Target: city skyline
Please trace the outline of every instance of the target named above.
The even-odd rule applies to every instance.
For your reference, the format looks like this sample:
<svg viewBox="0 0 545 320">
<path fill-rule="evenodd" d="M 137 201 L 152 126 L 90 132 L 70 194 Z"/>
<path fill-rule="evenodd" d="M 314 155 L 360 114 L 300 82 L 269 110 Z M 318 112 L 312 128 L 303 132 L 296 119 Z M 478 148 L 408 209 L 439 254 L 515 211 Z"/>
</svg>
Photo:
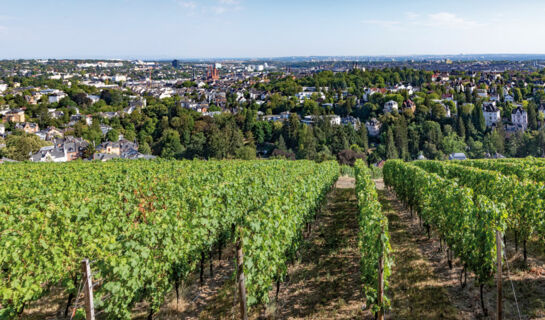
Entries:
<svg viewBox="0 0 545 320">
<path fill-rule="evenodd" d="M 461 54 L 545 54 L 545 44 L 535 40 L 545 38 L 545 23 L 540 19 L 545 11 L 545 4 L 529 0 L 518 1 L 516 6 L 506 1 L 448 1 L 437 3 L 426 1 L 414 1 L 409 4 L 401 1 L 391 1 L 387 4 L 377 1 L 340 1 L 334 5 L 326 1 L 289 1 L 211 0 L 165 0 L 152 2 L 140 0 L 93 1 L 20 1 L 6 0 L 0 11 L 0 59 L 35 58 L 159 59 L 180 58 L 255 58 L 301 56 L 393 56 Z"/>
</svg>

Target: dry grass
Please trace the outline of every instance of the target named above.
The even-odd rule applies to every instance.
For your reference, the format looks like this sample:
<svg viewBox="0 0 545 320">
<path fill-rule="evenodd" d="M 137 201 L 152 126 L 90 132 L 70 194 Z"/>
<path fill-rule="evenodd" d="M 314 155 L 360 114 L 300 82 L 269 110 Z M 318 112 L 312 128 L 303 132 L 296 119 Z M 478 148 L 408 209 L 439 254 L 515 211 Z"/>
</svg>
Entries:
<svg viewBox="0 0 545 320">
<path fill-rule="evenodd" d="M 392 239 L 396 238 L 395 233 L 398 222 L 400 227 L 399 231 L 407 234 L 407 238 L 401 237 L 401 243 L 411 243 L 403 246 L 416 247 L 419 253 L 415 260 L 417 265 L 423 265 L 418 261 L 422 259 L 426 261 L 428 271 L 418 275 L 419 271 L 403 267 L 394 271 L 390 285 L 395 286 L 393 278 L 398 278 L 402 281 L 414 275 L 415 279 L 406 282 L 411 288 L 418 287 L 420 282 L 427 284 L 427 290 L 433 287 L 447 293 L 450 309 L 443 297 L 428 294 L 418 289 L 416 293 L 424 296 L 415 300 L 413 294 L 411 299 L 418 301 L 422 299 L 428 301 L 422 304 L 422 311 L 426 312 L 426 306 L 436 314 L 431 317 L 417 315 L 415 310 L 405 311 L 409 304 L 399 304 L 407 315 L 393 318 L 412 319 L 442 319 L 452 317 L 460 319 L 495 319 L 496 288 L 493 283 L 485 287 L 485 305 L 489 312 L 487 316 L 483 316 L 479 295 L 479 287 L 475 284 L 473 275 L 468 272 L 467 277 L 467 287 L 461 288 L 459 275 L 463 268 L 457 259 L 453 261 L 453 269 L 449 268 L 445 250 L 441 251 L 438 237 L 433 234 L 429 240 L 424 230 L 420 226 L 417 219 L 411 218 L 410 214 L 394 196 L 385 191 L 380 191 L 379 194 L 383 202 L 383 208 L 387 209 L 391 225 Z M 513 282 L 520 309 L 522 319 L 545 319 L 545 273 L 541 274 L 543 263 L 533 257 L 529 257 L 530 269 L 518 268 L 521 264 L 521 252 L 515 255 L 508 244 L 508 255 L 511 268 L 510 278 Z M 504 267 L 503 277 L 504 319 L 518 319 L 514 295 Z M 446 311 L 437 313 L 441 308 Z M 396 290 L 392 288 L 394 296 Z M 426 274 L 434 276 L 429 278 Z M 398 259 L 395 264 L 400 264 Z M 400 300 L 405 301 L 405 297 Z"/>
<path fill-rule="evenodd" d="M 336 188 L 328 196 L 327 206 L 323 209 L 316 223 L 313 227 L 313 231 L 301 248 L 301 259 L 289 268 L 289 280 L 282 285 L 277 303 L 271 304 L 267 317 L 273 319 L 353 319 L 372 318 L 370 312 L 361 310 L 363 299 L 361 292 L 359 264 L 358 238 L 357 205 L 354 192 L 354 178 L 341 177 L 337 183 Z"/>
<path fill-rule="evenodd" d="M 409 231 L 407 221 L 400 216 L 400 212 L 403 211 L 402 205 L 385 191 L 380 181 L 376 184 L 379 188 L 379 197 L 384 213 L 388 216 L 391 242 L 394 253 L 394 265 L 389 283 L 391 288 L 387 293 L 392 299 L 392 310 L 387 315 L 387 319 L 465 319 L 451 302 L 447 291 L 439 279 L 435 276 L 432 265 L 422 254 L 417 243 L 417 239 L 413 233 Z"/>
</svg>

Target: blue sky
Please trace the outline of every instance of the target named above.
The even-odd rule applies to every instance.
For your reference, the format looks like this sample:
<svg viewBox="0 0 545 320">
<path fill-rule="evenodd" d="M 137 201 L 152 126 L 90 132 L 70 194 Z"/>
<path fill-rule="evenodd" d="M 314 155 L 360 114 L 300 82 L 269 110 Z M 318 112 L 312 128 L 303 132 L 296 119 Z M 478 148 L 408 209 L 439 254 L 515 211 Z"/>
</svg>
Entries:
<svg viewBox="0 0 545 320">
<path fill-rule="evenodd" d="M 0 58 L 167 58 L 264 57 L 322 55 L 380 55 L 490 53 L 545 53 L 545 1 L 533 0 L 506 1 L 472 0 L 444 1 L 356 0 L 94 0 L 0 0 Z"/>
</svg>

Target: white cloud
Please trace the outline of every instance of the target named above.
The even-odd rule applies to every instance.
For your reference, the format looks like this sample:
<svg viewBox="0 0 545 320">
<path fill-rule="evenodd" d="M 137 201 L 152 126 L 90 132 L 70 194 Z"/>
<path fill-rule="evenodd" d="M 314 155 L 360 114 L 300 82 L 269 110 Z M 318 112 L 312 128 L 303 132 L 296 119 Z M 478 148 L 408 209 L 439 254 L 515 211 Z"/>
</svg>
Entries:
<svg viewBox="0 0 545 320">
<path fill-rule="evenodd" d="M 243 8 L 242 7 L 239 0 L 218 0 L 219 5 L 213 5 L 206 8 L 207 9 L 209 9 L 205 11 L 210 11 L 218 16 L 227 12 L 232 12 L 239 11 Z"/>
<path fill-rule="evenodd" d="M 438 12 L 440 13 L 428 14 L 427 16 L 427 20 L 420 24 L 432 27 L 444 27 L 448 28 L 469 29 L 477 27 L 484 26 L 484 24 L 475 21 L 469 20 L 459 17 L 453 13 L 445 12 Z"/>
<path fill-rule="evenodd" d="M 197 4 L 195 2 L 191 1 L 179 1 L 178 4 L 182 7 L 188 9 L 193 10 L 197 8 Z"/>
<path fill-rule="evenodd" d="M 241 3 L 237 0 L 219 0 L 220 5 L 221 4 L 228 5 L 238 5 Z"/>
<path fill-rule="evenodd" d="M 194 1 L 182 0 L 176 1 L 180 6 L 186 10 L 189 15 L 200 14 L 205 15 L 210 14 L 221 15 L 227 12 L 232 12 L 239 11 L 243 8 L 240 5 L 240 1 L 236 0 L 220 0 L 208 1 L 208 3 L 198 3 Z"/>
<path fill-rule="evenodd" d="M 392 20 L 383 20 L 371 19 L 369 20 L 363 20 L 362 22 L 366 24 L 370 24 L 375 25 L 382 27 L 394 27 L 400 25 L 401 23 L 400 21 Z"/>
</svg>

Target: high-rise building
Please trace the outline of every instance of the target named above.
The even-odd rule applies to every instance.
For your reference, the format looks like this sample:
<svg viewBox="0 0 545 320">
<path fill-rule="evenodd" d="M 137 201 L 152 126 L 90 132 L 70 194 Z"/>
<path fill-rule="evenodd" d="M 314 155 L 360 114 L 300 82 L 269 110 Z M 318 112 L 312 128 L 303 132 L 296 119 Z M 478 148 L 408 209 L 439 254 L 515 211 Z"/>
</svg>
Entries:
<svg viewBox="0 0 545 320">
<path fill-rule="evenodd" d="M 177 61 L 176 59 L 172 61 L 172 65 L 174 68 L 178 68 L 179 66 L 179 64 L 178 59 Z"/>
</svg>

